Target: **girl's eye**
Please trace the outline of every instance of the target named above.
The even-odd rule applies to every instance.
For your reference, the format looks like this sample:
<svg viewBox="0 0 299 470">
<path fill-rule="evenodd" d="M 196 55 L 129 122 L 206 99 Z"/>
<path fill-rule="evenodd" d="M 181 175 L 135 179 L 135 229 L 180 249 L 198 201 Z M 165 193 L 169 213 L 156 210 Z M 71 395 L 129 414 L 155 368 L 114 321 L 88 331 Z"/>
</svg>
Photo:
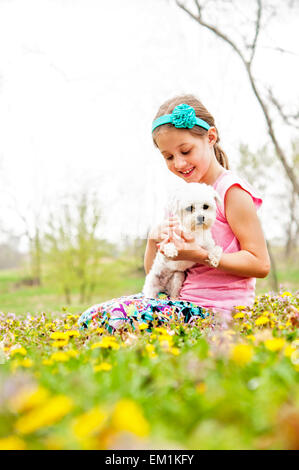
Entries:
<svg viewBox="0 0 299 470">
<path fill-rule="evenodd" d="M 190 150 L 186 151 L 182 151 L 181 153 L 184 155 L 188 154 L 190 151 Z"/>
<path fill-rule="evenodd" d="M 186 210 L 187 211 L 192 213 L 193 211 L 194 213 L 195 207 L 194 205 L 191 205 L 187 207 Z"/>
<path fill-rule="evenodd" d="M 203 207 L 204 210 L 206 210 L 210 207 L 206 204 L 204 204 Z"/>
<path fill-rule="evenodd" d="M 172 160 L 173 158 L 173 156 L 168 156 L 170 157 L 166 157 L 166 160 Z"/>
</svg>

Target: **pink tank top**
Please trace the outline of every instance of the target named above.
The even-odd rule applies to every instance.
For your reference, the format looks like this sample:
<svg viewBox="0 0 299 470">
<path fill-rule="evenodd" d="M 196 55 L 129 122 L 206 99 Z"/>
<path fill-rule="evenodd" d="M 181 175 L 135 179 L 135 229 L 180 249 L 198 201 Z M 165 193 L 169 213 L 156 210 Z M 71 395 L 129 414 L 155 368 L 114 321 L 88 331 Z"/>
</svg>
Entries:
<svg viewBox="0 0 299 470">
<path fill-rule="evenodd" d="M 211 309 L 216 312 L 230 313 L 234 306 L 241 305 L 250 306 L 254 303 L 256 278 L 246 278 L 227 273 L 214 268 L 198 264 L 188 270 L 186 278 L 181 290 L 179 299 L 193 302 L 202 307 Z M 225 216 L 225 198 L 227 190 L 236 184 L 251 195 L 257 210 L 261 206 L 262 200 L 250 184 L 229 170 L 225 170 L 217 179 L 213 185 L 214 189 L 218 192 L 222 201 L 222 205 L 217 204 L 216 220 L 212 228 L 212 235 L 217 245 L 222 247 L 224 253 L 232 253 L 240 250 L 240 244 L 231 229 Z"/>
</svg>

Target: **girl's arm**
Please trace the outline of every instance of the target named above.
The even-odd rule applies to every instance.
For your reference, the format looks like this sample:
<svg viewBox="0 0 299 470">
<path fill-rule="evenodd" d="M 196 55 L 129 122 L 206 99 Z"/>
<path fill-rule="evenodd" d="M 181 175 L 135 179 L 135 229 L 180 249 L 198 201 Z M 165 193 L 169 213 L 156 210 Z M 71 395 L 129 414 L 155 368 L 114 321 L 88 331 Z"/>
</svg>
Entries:
<svg viewBox="0 0 299 470">
<path fill-rule="evenodd" d="M 153 238 L 148 238 L 145 252 L 144 259 L 144 265 L 145 273 L 148 274 L 151 268 L 155 257 L 157 252 L 156 240 L 152 239 Z"/>
<path fill-rule="evenodd" d="M 232 230 L 240 244 L 240 251 L 233 253 L 223 253 L 219 264 L 218 269 L 242 276 L 262 278 L 267 276 L 270 270 L 270 261 L 265 239 L 263 233 L 252 198 L 248 193 L 237 186 L 233 186 L 226 192 L 225 211 L 227 220 Z"/>
<path fill-rule="evenodd" d="M 217 268 L 218 269 L 243 277 L 254 277 L 261 278 L 266 277 L 270 269 L 270 262 L 265 240 L 252 198 L 248 193 L 237 186 L 233 186 L 226 192 L 225 211 L 227 220 L 233 232 L 240 244 L 240 251 L 233 253 L 223 253 Z M 173 260 L 191 260 L 201 264 L 209 265 L 207 258 L 208 252 L 201 248 L 195 248 L 193 243 L 178 242 L 171 240 L 176 244 L 180 254 Z"/>
</svg>

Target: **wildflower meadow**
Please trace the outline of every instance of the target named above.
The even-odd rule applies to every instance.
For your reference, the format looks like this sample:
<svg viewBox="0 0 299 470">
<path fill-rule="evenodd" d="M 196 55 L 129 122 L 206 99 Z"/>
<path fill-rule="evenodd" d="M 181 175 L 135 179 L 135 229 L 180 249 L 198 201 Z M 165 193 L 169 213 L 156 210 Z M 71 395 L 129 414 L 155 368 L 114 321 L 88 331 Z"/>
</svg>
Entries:
<svg viewBox="0 0 299 470">
<path fill-rule="evenodd" d="M 112 335 L 95 324 L 86 330 L 79 330 L 77 324 L 79 315 L 66 311 L 54 317 L 42 312 L 37 315 L 18 316 L 13 313 L 0 314 L 0 377 L 1 383 L 0 406 L 0 449 L 299 449 L 299 335 L 299 294 L 284 291 L 277 294 L 264 294 L 257 296 L 253 308 L 238 306 L 233 313 L 231 321 L 223 329 L 212 314 L 192 325 L 171 322 L 165 326 L 149 329 L 147 324 L 129 326 Z"/>
</svg>

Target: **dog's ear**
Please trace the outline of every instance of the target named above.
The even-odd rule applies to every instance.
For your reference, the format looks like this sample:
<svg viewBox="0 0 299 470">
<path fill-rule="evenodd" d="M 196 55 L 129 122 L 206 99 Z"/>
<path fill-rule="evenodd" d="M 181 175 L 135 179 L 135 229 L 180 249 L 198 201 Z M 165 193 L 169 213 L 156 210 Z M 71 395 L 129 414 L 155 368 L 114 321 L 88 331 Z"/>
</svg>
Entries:
<svg viewBox="0 0 299 470">
<path fill-rule="evenodd" d="M 214 196 L 216 203 L 217 201 L 219 205 L 220 204 L 222 203 L 221 197 L 220 199 L 220 196 L 216 190 L 214 190 Z"/>
</svg>

